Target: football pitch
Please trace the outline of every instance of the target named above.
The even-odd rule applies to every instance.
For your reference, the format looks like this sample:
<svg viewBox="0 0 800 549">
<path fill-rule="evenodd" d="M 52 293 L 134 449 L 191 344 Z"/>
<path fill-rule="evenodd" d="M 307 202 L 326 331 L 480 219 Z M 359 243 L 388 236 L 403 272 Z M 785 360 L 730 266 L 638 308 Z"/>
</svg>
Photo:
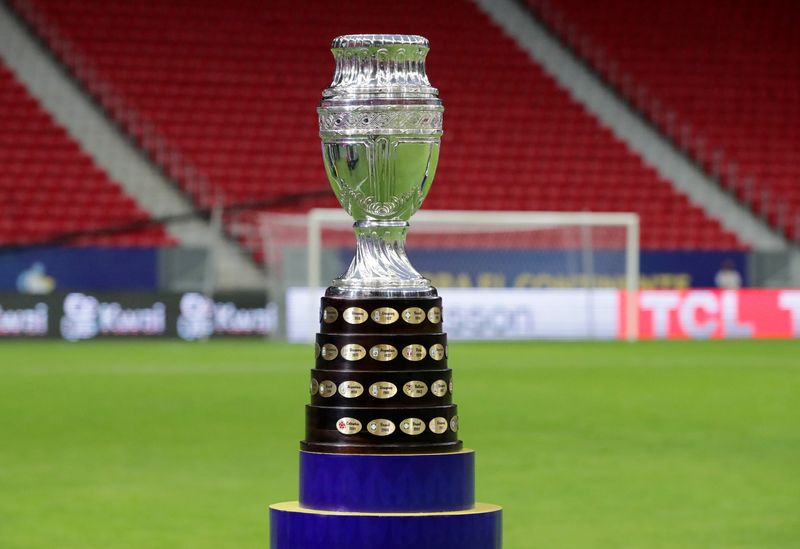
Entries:
<svg viewBox="0 0 800 549">
<path fill-rule="evenodd" d="M 580 343 L 451 343 L 449 365 L 454 371 L 454 400 L 459 406 L 462 440 L 477 451 L 477 491 L 479 500 L 504 505 L 504 546 L 510 549 L 563 548 L 800 548 L 800 341 L 748 342 Z M 297 498 L 297 456 L 313 352 L 310 347 L 250 341 L 188 344 L 168 342 L 0 343 L 0 546 L 4 549 L 134 548 L 139 549 L 265 548 L 268 544 L 268 503 Z"/>
</svg>

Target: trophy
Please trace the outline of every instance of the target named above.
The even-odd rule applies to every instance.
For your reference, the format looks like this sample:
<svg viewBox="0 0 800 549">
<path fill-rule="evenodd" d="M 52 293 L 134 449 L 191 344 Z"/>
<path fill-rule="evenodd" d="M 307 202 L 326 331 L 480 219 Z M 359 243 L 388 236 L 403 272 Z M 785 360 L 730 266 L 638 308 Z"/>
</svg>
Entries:
<svg viewBox="0 0 800 549">
<path fill-rule="evenodd" d="M 347 271 L 332 282 L 321 302 L 315 357 L 310 383 L 311 402 L 306 408 L 306 436 L 300 451 L 300 501 L 271 505 L 271 548 L 345 547 L 349 549 L 417 547 L 495 549 L 501 544 L 501 508 L 474 501 L 474 451 L 462 449 L 456 405 L 452 403 L 453 381 L 448 362 L 448 342 L 442 326 L 442 302 L 436 290 L 410 263 L 404 247 L 410 219 L 419 208 L 430 188 L 437 167 L 442 129 L 443 105 L 426 74 L 427 38 L 411 35 L 345 35 L 331 43 L 336 66 L 332 83 L 323 93 L 318 110 L 323 159 L 328 179 L 341 205 L 353 217 L 357 251 Z"/>
<path fill-rule="evenodd" d="M 332 84 L 324 92 L 318 112 L 324 164 L 328 178 L 341 205 L 355 220 L 357 247 L 355 258 L 345 274 L 333 282 L 326 295 L 356 297 L 428 297 L 437 295 L 435 289 L 411 265 L 405 253 L 405 237 L 410 218 L 420 207 L 431 186 L 438 162 L 443 108 L 436 89 L 430 86 L 425 70 L 425 58 L 428 51 L 427 39 L 416 36 L 359 35 L 338 37 L 332 45 L 336 68 Z"/>
</svg>

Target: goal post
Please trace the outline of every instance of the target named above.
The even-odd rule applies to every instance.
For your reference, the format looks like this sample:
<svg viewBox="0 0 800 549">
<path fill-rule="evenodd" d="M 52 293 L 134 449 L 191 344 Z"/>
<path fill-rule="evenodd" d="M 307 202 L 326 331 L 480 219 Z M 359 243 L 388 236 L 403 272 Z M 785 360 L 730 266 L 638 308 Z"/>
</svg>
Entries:
<svg viewBox="0 0 800 549">
<path fill-rule="evenodd" d="M 622 293 L 619 324 L 622 338 L 635 341 L 638 334 L 637 300 L 624 297 L 637 295 L 639 284 L 639 216 L 634 213 L 602 212 L 566 212 L 421 210 L 412 218 L 408 239 L 408 249 L 412 263 L 426 276 L 440 264 L 459 265 L 463 268 L 511 273 L 506 277 L 493 277 L 489 274 L 466 282 L 458 277 L 441 280 L 431 276 L 436 287 L 475 285 L 501 287 L 521 291 L 521 287 L 536 288 L 541 284 L 555 290 L 546 296 L 555 299 L 559 290 L 570 289 L 604 290 L 610 288 Z M 264 214 L 261 225 L 262 239 L 271 241 L 273 249 L 265 253 L 267 262 L 280 261 L 281 253 L 275 251 L 274 246 L 291 244 L 305 256 L 305 276 L 300 275 L 296 265 L 291 280 L 282 282 L 285 289 L 291 286 L 317 289 L 326 286 L 331 278 L 339 274 L 330 272 L 330 250 L 342 250 L 336 257 L 348 262 L 356 239 L 352 231 L 353 220 L 342 209 L 311 209 L 307 214 Z M 527 273 L 514 275 L 520 261 L 527 262 L 531 269 L 557 272 L 552 276 L 534 276 Z M 496 291 L 485 293 L 494 300 L 500 294 Z"/>
</svg>

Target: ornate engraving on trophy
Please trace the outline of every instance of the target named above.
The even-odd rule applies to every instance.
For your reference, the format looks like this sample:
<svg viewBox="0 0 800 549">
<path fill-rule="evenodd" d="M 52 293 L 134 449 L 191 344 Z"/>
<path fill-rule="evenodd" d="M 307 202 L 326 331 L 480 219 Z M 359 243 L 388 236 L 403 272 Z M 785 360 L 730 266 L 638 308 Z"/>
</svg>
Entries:
<svg viewBox="0 0 800 549">
<path fill-rule="evenodd" d="M 325 360 L 330 361 L 335 359 L 338 355 L 338 351 L 335 345 L 327 343 L 322 346 L 320 356 Z"/>
<path fill-rule="evenodd" d="M 428 391 L 428 387 L 423 381 L 413 380 L 408 382 L 403 385 L 403 392 L 408 396 L 412 398 L 419 398 L 425 395 Z"/>
<path fill-rule="evenodd" d="M 378 324 L 387 325 L 391 324 L 398 320 L 399 316 L 398 312 L 394 308 L 388 307 L 381 307 L 372 311 L 371 316 L 372 320 Z"/>
<path fill-rule="evenodd" d="M 449 382 L 448 387 L 449 391 L 452 396 L 453 392 L 453 381 L 452 378 Z"/>
<path fill-rule="evenodd" d="M 335 383 L 329 380 L 324 380 L 319 383 L 319 395 L 324 398 L 332 397 L 337 391 L 337 387 Z"/>
<path fill-rule="evenodd" d="M 356 381 L 346 381 L 339 384 L 338 392 L 342 397 L 349 398 L 356 398 L 362 394 L 364 390 L 363 385 Z"/>
<path fill-rule="evenodd" d="M 438 361 L 443 359 L 445 353 L 444 346 L 438 343 L 431 346 L 429 350 L 429 354 L 433 359 Z"/>
<path fill-rule="evenodd" d="M 403 357 L 410 361 L 419 361 L 425 358 L 427 353 L 425 347 L 421 345 L 417 344 L 411 344 L 403 348 L 402 353 Z"/>
<path fill-rule="evenodd" d="M 375 360 L 383 362 L 387 362 L 395 359 L 398 353 L 396 348 L 394 346 L 387 344 L 379 344 L 374 346 L 370 350 L 370 356 Z"/>
<path fill-rule="evenodd" d="M 438 397 L 442 397 L 446 395 L 448 388 L 448 384 L 444 380 L 440 379 L 435 381 L 431 384 L 431 393 Z"/>
<path fill-rule="evenodd" d="M 442 417 L 436 417 L 431 419 L 428 426 L 431 431 L 436 434 L 442 434 L 446 432 L 448 428 L 448 422 L 446 418 Z"/>
<path fill-rule="evenodd" d="M 380 381 L 372 384 L 369 388 L 369 394 L 375 398 L 380 399 L 387 399 L 391 398 L 397 394 L 397 388 L 395 384 L 387 381 Z"/>
<path fill-rule="evenodd" d="M 419 130 L 438 131 L 442 126 L 442 113 L 429 111 L 402 111 L 388 112 L 360 110 L 353 112 L 341 111 L 319 116 L 319 122 L 321 131 L 332 133 L 345 132 L 349 130 L 354 130 L 362 132 L 366 130 L 378 131 L 383 130 L 392 130 L 393 134 L 406 130 L 410 133 L 415 133 Z"/>
<path fill-rule="evenodd" d="M 361 324 L 368 319 L 368 315 L 367 311 L 362 308 L 358 307 L 348 307 L 343 313 L 342 317 L 347 323 L 356 325 Z"/>
<path fill-rule="evenodd" d="M 315 358 L 319 358 L 321 351 L 320 345 L 317 343 L 315 343 Z"/>
<path fill-rule="evenodd" d="M 324 308 L 322 318 L 324 323 L 328 324 L 332 323 L 336 321 L 338 317 L 338 311 L 333 307 L 328 306 Z"/>
<path fill-rule="evenodd" d="M 347 435 L 351 435 L 356 434 L 360 432 L 362 428 L 361 422 L 357 419 L 350 417 L 342 417 L 337 421 L 336 426 L 337 430 L 341 433 Z"/>
<path fill-rule="evenodd" d="M 367 427 L 367 431 L 374 435 L 379 436 L 386 436 L 392 434 L 395 430 L 395 426 L 393 422 L 389 420 L 385 419 L 376 419 L 369 422 Z"/>
<path fill-rule="evenodd" d="M 402 312 L 402 317 L 404 321 L 410 324 L 417 325 L 423 322 L 426 318 L 425 312 L 421 308 L 417 307 L 409 307 Z"/>
<path fill-rule="evenodd" d="M 310 393 L 312 396 L 316 395 L 319 389 L 319 385 L 318 381 L 314 378 L 312 377 L 310 381 Z"/>
<path fill-rule="evenodd" d="M 402 432 L 411 435 L 417 435 L 425 431 L 425 422 L 418 418 L 408 418 L 403 420 L 400 424 L 400 428 Z"/>
<path fill-rule="evenodd" d="M 442 318 L 441 309 L 438 307 L 432 307 L 428 312 L 427 317 L 430 322 L 435 324 L 441 322 Z"/>
<path fill-rule="evenodd" d="M 360 360 L 366 356 L 366 349 L 362 346 L 355 343 L 350 343 L 352 344 L 347 344 L 342 347 L 340 353 L 342 357 L 346 360 L 351 361 L 356 361 Z"/>
</svg>

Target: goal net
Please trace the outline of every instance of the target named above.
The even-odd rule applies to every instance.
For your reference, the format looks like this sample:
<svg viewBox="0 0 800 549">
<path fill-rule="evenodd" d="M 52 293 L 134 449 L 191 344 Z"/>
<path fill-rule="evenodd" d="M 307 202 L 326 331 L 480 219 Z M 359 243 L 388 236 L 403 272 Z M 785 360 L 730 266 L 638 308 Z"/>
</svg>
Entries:
<svg viewBox="0 0 800 549">
<path fill-rule="evenodd" d="M 412 218 L 406 246 L 410 260 L 417 270 L 431 280 L 445 300 L 445 328 L 452 339 L 635 339 L 637 332 L 636 300 L 624 298 L 638 292 L 639 272 L 639 220 L 634 213 L 469 211 L 440 211 L 422 210 Z M 290 341 L 309 341 L 317 330 L 319 298 L 332 279 L 345 271 L 354 254 L 355 242 L 351 218 L 341 209 L 315 209 L 305 214 L 263 213 L 258 223 L 269 276 L 270 293 L 279 303 L 284 333 Z"/>
</svg>

